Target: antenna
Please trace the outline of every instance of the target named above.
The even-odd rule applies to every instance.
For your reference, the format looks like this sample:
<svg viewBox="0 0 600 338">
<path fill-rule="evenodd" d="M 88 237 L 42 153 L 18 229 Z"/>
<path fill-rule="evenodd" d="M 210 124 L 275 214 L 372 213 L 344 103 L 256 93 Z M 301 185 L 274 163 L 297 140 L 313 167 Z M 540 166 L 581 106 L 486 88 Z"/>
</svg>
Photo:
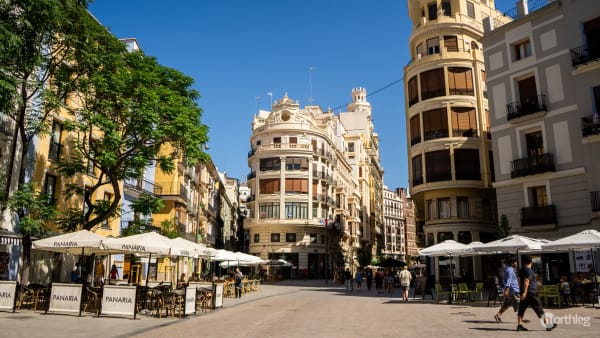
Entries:
<svg viewBox="0 0 600 338">
<path fill-rule="evenodd" d="M 308 104 L 311 105 L 312 105 L 313 100 L 312 83 L 312 71 L 317 69 L 315 68 L 317 67 L 310 66 L 308 67 L 309 73 L 309 86 L 310 94 L 308 100 Z"/>
<path fill-rule="evenodd" d="M 274 92 L 270 91 L 266 93 L 269 97 L 270 95 L 270 108 L 268 109 L 272 109 L 273 103 L 272 105 L 273 99 L 273 93 Z"/>
<path fill-rule="evenodd" d="M 257 104 L 257 111 L 261 111 L 260 110 L 261 97 L 260 96 L 256 96 Z"/>
</svg>

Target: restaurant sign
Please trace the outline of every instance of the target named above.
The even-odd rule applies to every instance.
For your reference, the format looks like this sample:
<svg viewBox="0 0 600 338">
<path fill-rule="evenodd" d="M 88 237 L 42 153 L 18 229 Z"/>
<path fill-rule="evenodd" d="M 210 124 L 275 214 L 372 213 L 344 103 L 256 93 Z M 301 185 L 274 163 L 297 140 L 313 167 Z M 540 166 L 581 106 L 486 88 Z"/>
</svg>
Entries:
<svg viewBox="0 0 600 338">
<path fill-rule="evenodd" d="M 48 312 L 57 312 L 78 313 L 79 315 L 81 305 L 82 285 L 80 284 L 52 283 Z"/>
<path fill-rule="evenodd" d="M 0 281 L 0 310 L 4 310 L 13 311 L 15 302 L 16 286 L 17 286 L 16 281 Z"/>
<path fill-rule="evenodd" d="M 222 283 L 216 283 L 215 286 L 215 297 L 214 301 L 215 303 L 214 307 L 216 308 L 224 306 L 223 305 L 223 294 L 224 284 Z"/>
<path fill-rule="evenodd" d="M 197 289 L 194 287 L 187 287 L 185 293 L 185 312 L 184 310 L 185 315 L 191 314 L 196 312 L 196 297 Z"/>
<path fill-rule="evenodd" d="M 136 287 L 136 286 L 106 285 L 103 288 L 101 315 L 126 316 L 130 316 L 135 317 Z"/>
</svg>

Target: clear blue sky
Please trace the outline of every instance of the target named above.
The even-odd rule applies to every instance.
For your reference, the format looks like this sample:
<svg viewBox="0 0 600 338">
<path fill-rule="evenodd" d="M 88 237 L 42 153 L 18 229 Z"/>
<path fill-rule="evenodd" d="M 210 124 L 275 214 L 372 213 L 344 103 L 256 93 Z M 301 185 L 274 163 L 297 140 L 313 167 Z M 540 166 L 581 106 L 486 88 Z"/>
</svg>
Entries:
<svg viewBox="0 0 600 338">
<path fill-rule="evenodd" d="M 179 70 L 195 79 L 195 88 L 202 94 L 198 104 L 204 111 L 202 121 L 209 126 L 209 153 L 218 169 L 227 171 L 228 176 L 244 179 L 248 172 L 247 159 L 252 118 L 258 107 L 270 111 L 270 97 L 266 94 L 272 91 L 274 100 L 282 97 L 285 92 L 303 106 L 307 104 L 310 96 L 309 66 L 315 67 L 312 73 L 312 101 L 324 109 L 345 106 L 350 100 L 352 87 L 365 87 L 368 94 L 402 78 L 403 70 L 409 59 L 408 40 L 411 30 L 406 1 L 400 0 L 371 1 L 355 0 L 215 0 L 189 1 L 129 0 L 94 0 L 89 9 L 118 38 L 135 37 L 146 54 L 157 57 L 160 63 Z M 403 86 L 401 82 L 367 98 L 372 105 L 375 130 L 379 135 L 381 158 L 385 172 L 384 181 L 391 188 L 408 186 Z"/>
</svg>

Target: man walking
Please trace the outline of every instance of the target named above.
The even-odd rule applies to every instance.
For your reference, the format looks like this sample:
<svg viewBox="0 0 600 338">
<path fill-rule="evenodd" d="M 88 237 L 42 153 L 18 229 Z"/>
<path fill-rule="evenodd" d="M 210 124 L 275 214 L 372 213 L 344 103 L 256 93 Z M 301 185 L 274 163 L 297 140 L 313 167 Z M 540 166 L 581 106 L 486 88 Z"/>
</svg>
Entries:
<svg viewBox="0 0 600 338">
<path fill-rule="evenodd" d="M 371 291 L 372 285 L 373 274 L 371 268 L 367 268 L 366 271 L 366 275 L 367 287 L 368 291 Z"/>
<path fill-rule="evenodd" d="M 532 269 L 532 258 L 528 255 L 524 255 L 522 258 L 522 263 L 524 266 L 519 272 L 519 276 L 521 284 L 520 290 L 522 291 L 520 299 L 520 303 L 518 311 L 518 322 L 517 331 L 527 331 L 528 329 L 523 326 L 523 316 L 527 308 L 531 306 L 540 320 L 544 316 L 543 321 L 547 331 L 553 330 L 558 325 L 555 323 L 549 323 L 547 318 L 544 314 L 540 299 L 537 295 L 537 287 L 534 273 Z"/>
<path fill-rule="evenodd" d="M 400 284 L 402 288 L 403 292 L 403 299 L 406 303 L 408 301 L 408 297 L 409 293 L 410 285 L 412 279 L 412 275 L 410 271 L 409 272 L 408 267 L 406 264 L 403 269 L 400 273 L 399 280 L 400 278 Z"/>
<path fill-rule="evenodd" d="M 503 302 L 497 314 L 494 315 L 494 318 L 498 324 L 502 322 L 501 317 L 504 312 L 510 307 L 512 306 L 515 312 L 519 309 L 519 296 L 520 291 L 515 269 L 517 268 L 517 259 L 514 255 L 507 258 L 506 265 L 503 276 Z"/>
<path fill-rule="evenodd" d="M 347 268 L 344 273 L 344 275 L 346 286 L 346 291 L 351 291 L 353 290 L 352 275 L 352 274 L 349 268 Z"/>
</svg>

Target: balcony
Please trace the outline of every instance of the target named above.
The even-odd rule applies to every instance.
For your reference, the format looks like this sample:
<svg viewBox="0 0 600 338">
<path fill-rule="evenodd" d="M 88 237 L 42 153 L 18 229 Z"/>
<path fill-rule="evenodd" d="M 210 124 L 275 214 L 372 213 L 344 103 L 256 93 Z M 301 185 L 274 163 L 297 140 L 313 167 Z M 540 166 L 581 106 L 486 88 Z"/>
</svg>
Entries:
<svg viewBox="0 0 600 338">
<path fill-rule="evenodd" d="M 600 211 L 600 191 L 594 191 L 590 193 L 592 211 L 596 212 Z"/>
<path fill-rule="evenodd" d="M 247 176 L 247 180 L 252 180 L 250 179 L 256 178 L 256 172 L 250 172 Z"/>
<path fill-rule="evenodd" d="M 50 142 L 50 147 L 48 155 L 48 159 L 52 161 L 58 161 L 60 155 L 61 145 L 60 143 L 53 141 Z"/>
<path fill-rule="evenodd" d="M 515 160 L 511 162 L 511 178 L 521 177 L 525 176 L 538 174 L 546 172 L 555 171 L 553 156 L 554 154 L 546 153 L 539 155 Z"/>
<path fill-rule="evenodd" d="M 557 222 L 557 218 L 556 209 L 554 205 L 547 205 L 549 206 L 533 207 L 527 207 L 521 209 L 521 226 L 551 225 L 555 225 Z"/>
<path fill-rule="evenodd" d="M 572 62 L 572 66 L 575 67 L 600 59 L 600 47 L 596 46 L 588 46 L 584 45 L 571 49 L 570 51 Z"/>
<path fill-rule="evenodd" d="M 547 112 L 546 99 L 546 94 L 539 94 L 538 96 L 525 98 L 519 101 L 514 102 L 507 104 L 507 120 L 510 120 L 533 114 L 539 112 Z"/>
<path fill-rule="evenodd" d="M 594 114 L 594 115 L 582 118 L 582 133 L 583 137 L 586 137 L 594 135 L 600 135 L 600 114 Z"/>
<path fill-rule="evenodd" d="M 129 178 L 124 181 L 125 186 L 137 190 L 146 192 L 150 194 L 161 195 L 162 193 L 162 187 L 159 185 L 154 184 L 154 183 L 144 179 L 135 179 Z"/>
<path fill-rule="evenodd" d="M 413 186 L 415 186 L 423 184 L 423 178 L 421 177 L 416 177 L 418 178 L 413 178 Z"/>
<path fill-rule="evenodd" d="M 412 138 L 411 139 L 411 146 L 415 146 L 413 145 L 417 144 L 421 142 L 421 137 L 422 136 L 418 135 Z"/>
<path fill-rule="evenodd" d="M 449 136 L 448 131 L 446 128 L 445 130 L 441 130 L 427 131 L 424 132 L 424 139 L 425 141 L 435 139 L 442 138 L 446 138 Z"/>
<path fill-rule="evenodd" d="M 171 182 L 161 182 L 160 186 L 162 186 L 161 192 L 156 194 L 163 196 L 163 200 L 166 197 L 173 196 L 181 199 L 184 204 L 188 201 L 188 189 L 182 184 L 174 184 Z"/>
</svg>

